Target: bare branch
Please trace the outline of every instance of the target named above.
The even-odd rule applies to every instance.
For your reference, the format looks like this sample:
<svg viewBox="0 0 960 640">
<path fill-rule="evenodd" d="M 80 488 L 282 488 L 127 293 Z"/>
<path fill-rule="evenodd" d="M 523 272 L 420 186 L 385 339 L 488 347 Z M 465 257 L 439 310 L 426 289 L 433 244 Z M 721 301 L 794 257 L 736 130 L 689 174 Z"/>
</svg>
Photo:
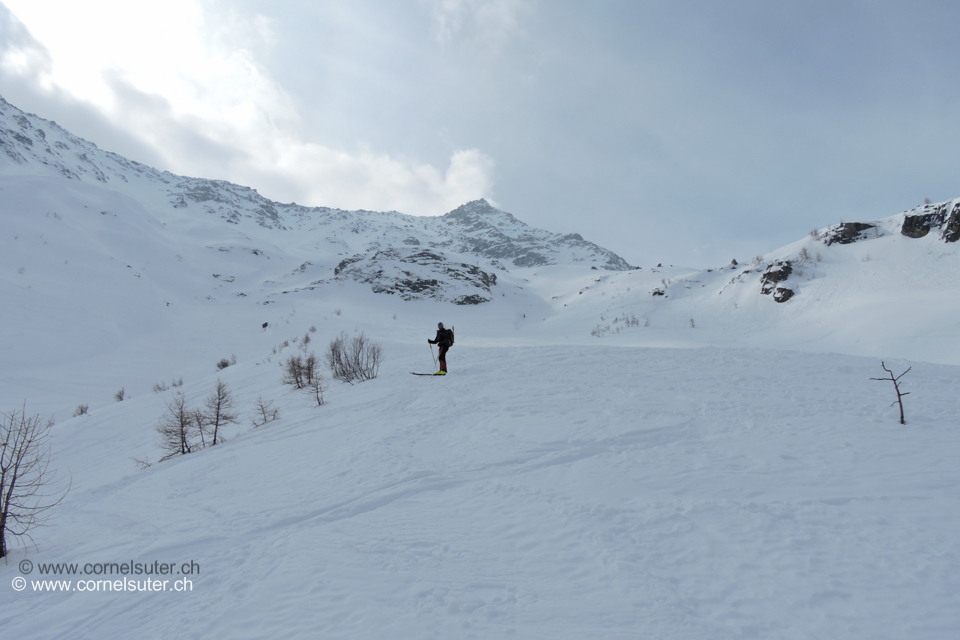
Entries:
<svg viewBox="0 0 960 640">
<path fill-rule="evenodd" d="M 899 382 L 902 377 L 912 369 L 912 367 L 910 367 L 899 375 L 895 377 L 891 370 L 886 367 L 884 362 L 882 360 L 881 365 L 882 369 L 888 373 L 890 377 L 882 378 L 870 378 L 871 380 L 886 381 L 890 381 L 893 383 L 897 398 L 891 405 L 899 404 L 900 418 L 900 424 L 905 424 L 903 403 L 902 402 L 902 397 L 909 394 L 910 392 L 901 393 L 899 386 Z"/>
<path fill-rule="evenodd" d="M 55 488 L 59 481 L 55 471 L 50 470 L 50 443 L 52 420 L 44 422 L 39 415 L 27 417 L 25 405 L 19 410 L 3 414 L 0 423 L 0 557 L 5 557 L 7 552 L 7 536 L 32 540 L 29 533 L 33 528 L 44 525 L 50 517 L 45 513 L 62 502 L 70 488 L 70 483 L 62 490 Z"/>
</svg>

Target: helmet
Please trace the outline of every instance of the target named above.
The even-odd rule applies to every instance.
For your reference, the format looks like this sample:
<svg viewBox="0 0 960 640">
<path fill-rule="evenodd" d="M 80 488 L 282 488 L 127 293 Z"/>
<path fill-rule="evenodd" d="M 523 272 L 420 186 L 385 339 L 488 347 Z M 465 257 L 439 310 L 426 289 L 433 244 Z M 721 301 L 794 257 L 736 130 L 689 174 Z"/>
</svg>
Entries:
<svg viewBox="0 0 960 640">
<path fill-rule="evenodd" d="M 442 322 L 438 322 L 438 327 L 442 328 L 443 327 L 443 323 Z"/>
</svg>

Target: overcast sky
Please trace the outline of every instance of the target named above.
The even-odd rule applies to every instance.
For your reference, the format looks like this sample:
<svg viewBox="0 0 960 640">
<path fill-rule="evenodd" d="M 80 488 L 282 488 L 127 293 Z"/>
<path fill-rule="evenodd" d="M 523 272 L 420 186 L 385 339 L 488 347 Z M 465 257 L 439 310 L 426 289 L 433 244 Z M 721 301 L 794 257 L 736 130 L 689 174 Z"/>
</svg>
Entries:
<svg viewBox="0 0 960 640">
<path fill-rule="evenodd" d="M 483 196 L 531 225 L 559 232 L 578 232 L 640 266 L 662 263 L 707 267 L 768 252 L 831 223 L 888 216 L 923 202 L 960 197 L 957 151 L 960 145 L 960 2 L 816 1 L 795 2 L 745 1 L 383 0 L 168 0 L 164 2 L 0 0 L 0 94 L 16 106 L 55 121 L 103 148 L 175 173 L 243 183 L 278 201 L 436 215 Z"/>
</svg>

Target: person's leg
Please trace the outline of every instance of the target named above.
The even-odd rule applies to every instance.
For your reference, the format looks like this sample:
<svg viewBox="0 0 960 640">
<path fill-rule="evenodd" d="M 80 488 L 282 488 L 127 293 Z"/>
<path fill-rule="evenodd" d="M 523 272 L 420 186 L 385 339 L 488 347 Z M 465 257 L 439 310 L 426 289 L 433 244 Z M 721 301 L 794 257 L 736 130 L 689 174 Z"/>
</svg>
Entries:
<svg viewBox="0 0 960 640">
<path fill-rule="evenodd" d="M 445 358 L 448 347 L 441 347 L 439 355 L 439 359 L 440 371 L 447 372 L 447 367 Z"/>
</svg>

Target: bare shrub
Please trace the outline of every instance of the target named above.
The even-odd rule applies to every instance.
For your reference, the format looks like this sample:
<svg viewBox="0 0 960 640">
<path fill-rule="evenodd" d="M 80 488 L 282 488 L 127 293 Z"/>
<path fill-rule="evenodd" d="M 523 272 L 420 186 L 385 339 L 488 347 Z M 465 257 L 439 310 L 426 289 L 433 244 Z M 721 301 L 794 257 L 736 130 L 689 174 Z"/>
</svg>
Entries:
<svg viewBox="0 0 960 640">
<path fill-rule="evenodd" d="M 362 332 L 351 338 L 344 331 L 339 336 L 330 342 L 326 356 L 328 365 L 333 378 L 349 383 L 360 382 L 376 378 L 383 359 L 383 353 L 381 344 L 370 340 Z"/>
<path fill-rule="evenodd" d="M 190 413 L 194 424 L 195 432 L 200 438 L 200 445 L 196 449 L 201 449 L 206 447 L 206 440 L 207 418 L 206 414 L 200 409 L 193 409 Z"/>
<path fill-rule="evenodd" d="M 182 377 L 176 380 L 171 382 L 171 387 L 178 388 L 178 387 L 182 387 L 184 383 Z"/>
<path fill-rule="evenodd" d="M 808 251 L 806 247 L 802 247 L 798 253 L 798 259 L 801 263 L 805 263 L 810 260 L 810 256 Z"/>
<path fill-rule="evenodd" d="M 122 388 L 114 395 L 114 399 L 118 402 L 122 402 L 124 400 L 125 396 L 125 390 L 126 389 Z"/>
<path fill-rule="evenodd" d="M 81 404 L 76 407 L 73 416 L 75 417 L 85 415 L 89 412 L 89 404 Z"/>
<path fill-rule="evenodd" d="M 317 374 L 309 384 L 308 388 L 316 402 L 318 407 L 325 404 L 323 394 L 326 389 L 322 375 Z"/>
<path fill-rule="evenodd" d="M 56 488 L 58 481 L 55 471 L 50 471 L 50 439 L 53 420 L 45 421 L 38 415 L 28 417 L 24 407 L 19 410 L 2 414 L 0 420 L 0 557 L 7 556 L 7 536 L 31 540 L 29 532 L 34 528 L 45 524 L 48 518 L 46 512 L 60 504 L 69 490 L 69 485 L 61 491 Z"/>
<path fill-rule="evenodd" d="M 259 395 L 251 420 L 253 427 L 260 427 L 279 418 L 279 410 L 273 406 L 273 402 L 266 401 Z"/>
<path fill-rule="evenodd" d="M 164 382 L 154 384 L 152 389 L 154 393 L 159 393 L 165 391 L 169 388 Z"/>
<path fill-rule="evenodd" d="M 289 384 L 298 389 L 302 389 L 310 385 L 318 375 L 318 361 L 315 354 L 311 353 L 305 356 L 290 356 L 284 366 L 284 375 L 281 381 L 285 384 Z"/>
<path fill-rule="evenodd" d="M 177 392 L 172 400 L 167 403 L 167 412 L 155 428 L 161 436 L 161 447 L 166 453 L 159 461 L 164 461 L 178 455 L 185 455 L 192 452 L 196 449 L 195 439 L 198 434 L 197 430 L 196 415 L 186 404 L 185 398 L 182 392 Z"/>
<path fill-rule="evenodd" d="M 217 362 L 217 368 L 218 370 L 222 370 L 230 366 L 230 364 L 231 364 L 229 360 L 225 358 L 224 358 Z"/>
</svg>

